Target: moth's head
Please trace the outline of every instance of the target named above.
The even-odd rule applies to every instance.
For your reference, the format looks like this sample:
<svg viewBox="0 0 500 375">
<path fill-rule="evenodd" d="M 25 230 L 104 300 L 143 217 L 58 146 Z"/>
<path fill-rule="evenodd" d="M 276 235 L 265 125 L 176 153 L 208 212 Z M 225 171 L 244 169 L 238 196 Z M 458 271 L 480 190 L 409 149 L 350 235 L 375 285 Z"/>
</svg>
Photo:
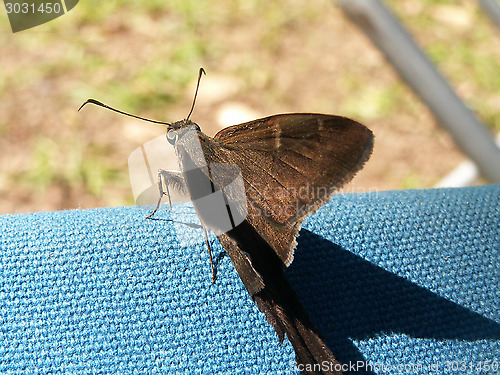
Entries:
<svg viewBox="0 0 500 375">
<path fill-rule="evenodd" d="M 178 131 L 185 128 L 192 126 L 198 131 L 201 131 L 199 125 L 188 119 L 184 119 L 173 123 L 168 124 L 167 130 L 167 134 L 170 131 Z"/>
<path fill-rule="evenodd" d="M 199 125 L 188 119 L 183 120 L 179 121 L 169 124 L 167 128 L 166 137 L 170 144 L 175 145 L 178 139 L 182 137 L 189 132 L 193 132 L 193 131 L 197 133 L 201 132 Z"/>
</svg>

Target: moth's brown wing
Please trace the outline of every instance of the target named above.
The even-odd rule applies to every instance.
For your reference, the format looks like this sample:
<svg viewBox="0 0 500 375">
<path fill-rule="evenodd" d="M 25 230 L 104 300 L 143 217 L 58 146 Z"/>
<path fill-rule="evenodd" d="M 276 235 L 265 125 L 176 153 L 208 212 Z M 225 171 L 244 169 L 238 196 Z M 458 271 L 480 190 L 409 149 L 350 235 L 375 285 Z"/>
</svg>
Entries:
<svg viewBox="0 0 500 375">
<path fill-rule="evenodd" d="M 209 147 L 203 147 L 207 162 L 224 162 L 238 165 L 242 172 L 248 199 L 248 214 L 247 219 L 273 248 L 287 266 L 291 263 L 298 233 L 301 223 L 305 217 L 314 212 L 330 197 L 333 192 L 352 179 L 356 172 L 360 170 L 371 155 L 373 144 L 373 133 L 363 125 L 350 119 L 338 116 L 318 114 L 282 114 L 261 119 L 222 129 L 214 138 L 202 137 L 201 142 L 215 143 Z"/>
</svg>

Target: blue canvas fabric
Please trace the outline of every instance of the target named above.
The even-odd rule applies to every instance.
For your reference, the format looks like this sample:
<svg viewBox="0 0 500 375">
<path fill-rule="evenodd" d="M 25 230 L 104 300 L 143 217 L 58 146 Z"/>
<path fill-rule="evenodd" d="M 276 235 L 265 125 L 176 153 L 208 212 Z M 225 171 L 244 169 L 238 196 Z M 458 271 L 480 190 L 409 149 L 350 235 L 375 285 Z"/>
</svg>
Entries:
<svg viewBox="0 0 500 375">
<path fill-rule="evenodd" d="M 94 373 L 112 374 L 296 374 L 293 350 L 287 340 L 283 346 L 252 301 L 217 241 L 212 241 L 217 270 L 217 283 L 211 284 L 209 262 L 203 236 L 192 235 L 181 237 L 167 210 L 160 211 L 154 220 L 145 220 L 146 211 L 138 206 L 0 216 L 0 374 Z M 293 263 L 287 271 L 287 276 L 325 340 L 343 364 L 359 365 L 360 374 L 499 373 L 500 349 L 500 185 L 459 189 L 413 190 L 337 195 L 304 223 Z"/>
</svg>

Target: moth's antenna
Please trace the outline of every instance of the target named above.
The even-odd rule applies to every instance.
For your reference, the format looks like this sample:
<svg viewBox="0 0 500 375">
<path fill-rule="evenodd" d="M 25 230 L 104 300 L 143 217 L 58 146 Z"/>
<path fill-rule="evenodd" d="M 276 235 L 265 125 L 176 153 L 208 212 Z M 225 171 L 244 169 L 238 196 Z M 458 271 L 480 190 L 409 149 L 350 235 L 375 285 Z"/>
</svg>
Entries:
<svg viewBox="0 0 500 375">
<path fill-rule="evenodd" d="M 127 113 L 123 111 L 116 109 L 105 104 L 94 99 L 88 99 L 87 101 L 82 104 L 78 110 L 79 111 L 88 103 L 97 105 L 102 107 L 116 112 L 127 116 L 139 119 L 153 123 L 157 124 L 166 125 L 171 125 L 171 123 L 163 122 L 149 119 L 135 115 Z"/>
<path fill-rule="evenodd" d="M 198 92 L 201 79 L 202 75 L 205 74 L 206 76 L 206 73 L 204 69 L 202 68 L 200 68 L 199 73 L 196 90 L 195 93 L 190 111 L 186 119 L 187 120 L 189 119 L 194 109 L 195 104 Z"/>
</svg>

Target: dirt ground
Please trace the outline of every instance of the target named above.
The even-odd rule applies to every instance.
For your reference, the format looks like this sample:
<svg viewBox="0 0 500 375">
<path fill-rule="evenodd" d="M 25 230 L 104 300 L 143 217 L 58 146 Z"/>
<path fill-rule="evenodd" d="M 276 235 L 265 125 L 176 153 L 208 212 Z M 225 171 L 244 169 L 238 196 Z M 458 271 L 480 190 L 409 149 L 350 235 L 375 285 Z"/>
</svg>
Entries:
<svg viewBox="0 0 500 375">
<path fill-rule="evenodd" d="M 142 6 L 129 1 L 118 1 L 101 4 L 96 1 L 81 2 L 68 14 L 39 27 L 13 34 L 4 12 L 0 17 L 0 135 L 0 214 L 124 205 L 134 204 L 126 164 L 129 154 L 143 143 L 163 133 L 163 128 L 90 106 L 77 113 L 79 105 L 90 97 L 139 115 L 166 121 L 183 119 L 189 110 L 198 69 L 202 65 L 206 71 L 192 118 L 208 135 L 213 135 L 228 122 L 285 112 L 315 112 L 339 114 L 356 119 L 372 129 L 376 137 L 372 159 L 345 190 L 352 192 L 409 188 L 430 188 L 466 158 L 427 109 L 403 82 L 365 35 L 343 14 L 336 2 L 321 0 L 314 4 L 305 0 L 219 2 L 175 1 L 168 6 L 158 2 Z M 500 131 L 500 64 L 500 34 L 473 1 L 436 2 L 403 0 L 386 2 L 405 23 L 464 100 L 493 131 Z"/>
</svg>

